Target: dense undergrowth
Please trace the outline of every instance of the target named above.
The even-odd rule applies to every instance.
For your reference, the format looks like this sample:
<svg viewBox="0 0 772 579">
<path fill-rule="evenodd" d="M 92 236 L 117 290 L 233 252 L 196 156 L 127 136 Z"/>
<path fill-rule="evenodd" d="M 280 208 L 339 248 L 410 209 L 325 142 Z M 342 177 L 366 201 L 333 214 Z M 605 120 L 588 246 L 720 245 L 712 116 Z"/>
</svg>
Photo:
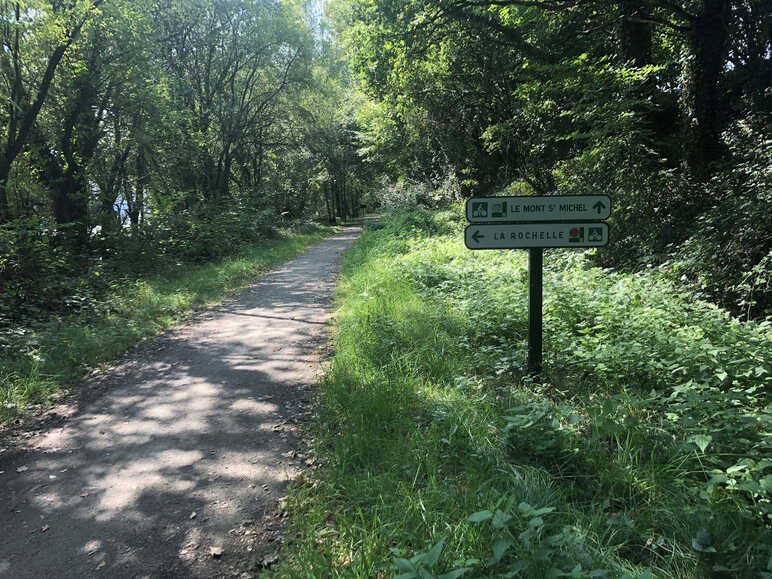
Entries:
<svg viewBox="0 0 772 579">
<path fill-rule="evenodd" d="M 772 330 L 768 322 L 740 323 L 722 310 L 695 297 L 655 271 L 629 275 L 590 267 L 583 252 L 547 251 L 545 258 L 545 369 L 540 382 L 524 376 L 527 326 L 527 265 L 525 252 L 471 252 L 462 247 L 459 211 L 433 213 L 417 211 L 366 231 L 348 254 L 341 283 L 336 354 L 322 383 L 320 415 L 314 427 L 318 465 L 295 485 L 288 502 L 293 515 L 288 557 L 275 574 L 280 577 L 650 577 L 772 577 L 772 435 L 771 372 Z"/>
<path fill-rule="evenodd" d="M 208 253 L 197 252 L 194 260 L 176 251 L 176 259 L 154 251 L 120 267 L 117 259 L 90 261 L 77 273 L 67 262 L 58 263 L 46 247 L 35 253 L 35 249 L 42 240 L 25 244 L 31 255 L 6 253 L 22 264 L 39 257 L 40 267 L 27 266 L 29 277 L 26 282 L 17 275 L 0 288 L 0 424 L 36 408 L 61 392 L 61 386 L 81 376 L 92 367 L 111 360 L 145 337 L 153 335 L 195 311 L 246 285 L 273 265 L 290 258 L 332 232 L 330 227 L 306 225 L 300 228 L 280 230 L 270 237 L 227 243 L 228 235 L 224 232 L 207 241 L 201 238 L 201 245 L 208 245 Z M 235 254 L 225 257 L 226 248 L 238 248 Z M 202 255 L 213 261 L 201 263 Z"/>
</svg>

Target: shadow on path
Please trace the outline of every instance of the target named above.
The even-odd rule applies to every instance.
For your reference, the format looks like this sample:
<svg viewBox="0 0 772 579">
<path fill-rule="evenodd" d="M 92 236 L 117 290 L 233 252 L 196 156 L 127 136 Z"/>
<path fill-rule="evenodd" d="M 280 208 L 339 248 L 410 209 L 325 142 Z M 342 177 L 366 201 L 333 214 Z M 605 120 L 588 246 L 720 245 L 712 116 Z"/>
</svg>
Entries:
<svg viewBox="0 0 772 579">
<path fill-rule="evenodd" d="M 277 502 L 288 482 L 300 472 L 303 455 L 298 453 L 295 425 L 309 413 L 309 396 L 327 334 L 330 301 L 340 254 L 354 241 L 360 229 L 350 227 L 268 274 L 228 304 L 209 309 L 196 323 L 155 340 L 142 357 L 107 377 L 110 389 L 60 427 L 30 437 L 21 448 L 0 452 L 0 489 L 3 499 L 0 511 L 0 577 L 216 577 L 239 576 L 280 547 L 283 525 Z"/>
</svg>

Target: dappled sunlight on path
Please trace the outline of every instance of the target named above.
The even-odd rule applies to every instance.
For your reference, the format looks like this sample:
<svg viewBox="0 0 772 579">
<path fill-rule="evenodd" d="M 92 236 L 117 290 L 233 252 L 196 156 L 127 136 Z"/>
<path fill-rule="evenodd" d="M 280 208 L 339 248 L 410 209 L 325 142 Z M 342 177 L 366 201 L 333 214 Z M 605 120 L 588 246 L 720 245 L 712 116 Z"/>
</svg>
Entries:
<svg viewBox="0 0 772 579">
<path fill-rule="evenodd" d="M 280 523 L 276 504 L 288 481 L 298 474 L 300 464 L 291 452 L 297 448 L 293 425 L 306 407 L 324 343 L 334 276 L 340 254 L 355 238 L 359 230 L 351 227 L 267 275 L 230 303 L 209 310 L 192 325 L 159 339 L 140 350 L 140 358 L 103 377 L 106 393 L 55 429 L 30 437 L 21 448 L 9 448 L 0 455 L 0 490 L 4 499 L 0 517 L 0 577 L 86 577 L 104 573 L 117 577 L 238 576 L 270 551 L 279 549 Z"/>
</svg>

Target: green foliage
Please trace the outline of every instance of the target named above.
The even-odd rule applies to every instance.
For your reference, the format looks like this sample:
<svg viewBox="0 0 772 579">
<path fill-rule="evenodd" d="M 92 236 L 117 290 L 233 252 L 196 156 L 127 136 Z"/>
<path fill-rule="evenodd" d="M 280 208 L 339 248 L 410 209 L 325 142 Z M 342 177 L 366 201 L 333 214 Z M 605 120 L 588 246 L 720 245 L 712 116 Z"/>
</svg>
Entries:
<svg viewBox="0 0 772 579">
<path fill-rule="evenodd" d="M 463 576 L 472 569 L 469 567 L 457 567 L 450 571 L 437 575 L 432 572 L 433 568 L 438 565 L 445 541 L 441 541 L 426 552 L 417 554 L 409 559 L 398 557 L 393 558 L 396 569 L 401 572 L 394 579 L 455 579 Z M 393 552 L 399 552 L 395 548 Z"/>
<path fill-rule="evenodd" d="M 736 315 L 763 320 L 769 308 L 769 194 L 769 98 L 761 87 L 770 67 L 769 12 L 757 1 L 730 4 L 725 2 L 514 2 L 411 0 L 347 0 L 335 9 L 342 41 L 347 45 L 352 69 L 372 101 L 359 110 L 361 152 L 399 185 L 385 191 L 390 204 L 401 200 L 405 206 L 427 199 L 446 174 L 452 178 L 461 197 L 499 192 L 514 183 L 525 183 L 538 194 L 610 194 L 614 207 L 611 221 L 614 242 L 595 263 L 630 270 L 661 264 Z"/>
<path fill-rule="evenodd" d="M 724 311 L 689 294 L 656 269 L 639 275 L 592 268 L 591 253 L 548 251 L 545 260 L 545 372 L 538 382 L 523 376 L 527 327 L 527 276 L 524 256 L 515 252 L 469 252 L 461 244 L 460 206 L 453 212 L 414 211 L 368 229 L 348 255 L 341 284 L 341 307 L 335 357 L 322 385 L 320 417 L 314 428 L 318 464 L 291 493 L 293 543 L 290 556 L 275 576 L 375 576 L 396 570 L 408 577 L 458 573 L 478 577 L 557 577 L 750 576 L 767 572 L 772 543 L 770 509 L 770 410 L 772 334 L 768 323 L 738 322 Z"/>
<path fill-rule="evenodd" d="M 163 216 L 153 233 L 158 236 L 158 249 L 160 254 L 177 260 L 204 262 L 221 258 L 232 254 L 241 244 L 252 244 L 274 236 L 276 227 L 280 220 L 276 210 L 272 208 L 267 208 L 260 212 L 251 211 L 239 203 L 231 203 L 224 206 L 215 215 L 199 217 L 192 211 L 183 211 Z"/>
<path fill-rule="evenodd" d="M 367 173 L 353 174 L 360 163 L 354 151 L 352 105 L 345 92 L 346 72 L 334 43 L 312 35 L 311 9 L 296 1 L 258 0 L 179 1 L 139 0 L 57 2 L 12 0 L 0 3 L 0 39 L 6 49 L 0 57 L 0 98 L 6 105 L 0 111 L 0 296 L 0 328 L 8 318 L 23 326 L 88 310 L 101 317 L 97 302 L 110 292 L 110 281 L 174 269 L 176 263 L 203 263 L 234 254 L 241 245 L 263 242 L 291 223 L 318 219 L 326 209 L 331 222 L 359 214 Z M 323 164 L 330 169 L 326 195 L 317 178 Z"/>
<path fill-rule="evenodd" d="M 552 523 L 554 507 L 535 508 L 524 502 L 520 502 L 515 510 L 513 498 L 509 498 L 493 511 L 487 510 L 479 511 L 469 516 L 467 520 L 476 524 L 489 522 L 493 543 L 490 556 L 484 566 L 496 571 L 500 577 L 532 576 L 589 578 L 609 576 L 606 569 L 592 569 L 593 562 L 580 529 L 569 526 L 560 527 Z M 517 558 L 513 562 L 510 551 L 519 551 Z"/>
<path fill-rule="evenodd" d="M 771 213 L 762 209 L 772 203 L 772 151 L 769 140 L 769 123 L 757 118 L 752 118 L 736 123 L 727 133 L 726 138 L 734 161 L 709 184 L 703 194 L 713 201 L 713 205 L 697 218 L 695 231 L 672 255 L 662 267 L 698 287 L 711 299 L 726 305 L 749 319 L 762 319 L 772 314 L 772 239 L 768 236 L 772 226 Z"/>
<path fill-rule="evenodd" d="M 66 253 L 63 248 L 57 247 L 50 224 L 36 218 L 21 218 L 0 226 L 0 326 L 12 319 L 18 320 L 26 316 L 39 316 L 43 308 L 50 304 L 60 303 L 63 299 L 73 296 L 72 278 Z"/>
</svg>

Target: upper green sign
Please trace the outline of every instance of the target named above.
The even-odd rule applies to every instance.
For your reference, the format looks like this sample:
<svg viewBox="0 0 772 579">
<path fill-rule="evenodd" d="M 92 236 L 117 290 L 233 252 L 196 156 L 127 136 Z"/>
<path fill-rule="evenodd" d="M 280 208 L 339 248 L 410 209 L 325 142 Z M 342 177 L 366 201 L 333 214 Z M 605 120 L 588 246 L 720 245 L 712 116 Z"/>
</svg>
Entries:
<svg viewBox="0 0 772 579">
<path fill-rule="evenodd" d="M 466 203 L 466 215 L 469 222 L 478 223 L 564 221 L 600 221 L 609 217 L 611 210 L 611 202 L 607 195 L 573 195 L 571 196 L 523 196 L 470 198 Z"/>
</svg>

